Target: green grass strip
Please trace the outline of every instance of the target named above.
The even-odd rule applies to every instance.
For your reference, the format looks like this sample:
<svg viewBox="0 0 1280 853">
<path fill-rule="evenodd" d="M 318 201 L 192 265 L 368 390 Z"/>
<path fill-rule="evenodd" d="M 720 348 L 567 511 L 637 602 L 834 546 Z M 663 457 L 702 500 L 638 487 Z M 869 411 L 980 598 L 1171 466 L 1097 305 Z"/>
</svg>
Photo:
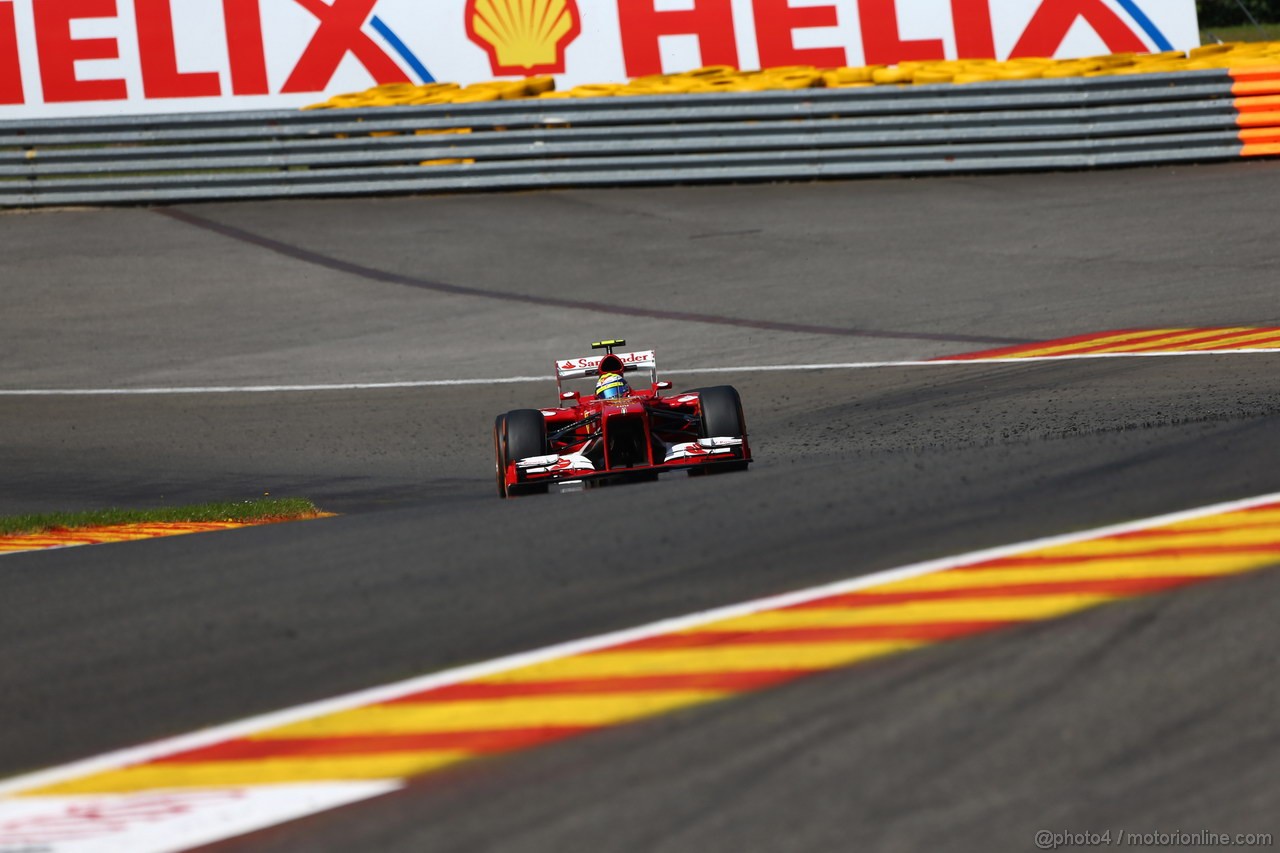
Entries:
<svg viewBox="0 0 1280 853">
<path fill-rule="evenodd" d="M 51 531 L 126 524 L 213 522 L 230 522 L 253 523 L 293 520 L 314 517 L 320 512 L 310 500 L 299 498 L 264 498 L 237 502 L 224 502 L 150 509 L 108 509 L 95 511 L 33 514 L 5 517 L 0 517 L 0 535 L 33 534 Z"/>
<path fill-rule="evenodd" d="M 1201 44 L 1213 44 L 1218 38 L 1223 42 L 1252 42 L 1280 40 L 1280 24 L 1262 24 L 1260 28 L 1250 24 L 1237 26 L 1208 28 L 1201 31 Z"/>
</svg>

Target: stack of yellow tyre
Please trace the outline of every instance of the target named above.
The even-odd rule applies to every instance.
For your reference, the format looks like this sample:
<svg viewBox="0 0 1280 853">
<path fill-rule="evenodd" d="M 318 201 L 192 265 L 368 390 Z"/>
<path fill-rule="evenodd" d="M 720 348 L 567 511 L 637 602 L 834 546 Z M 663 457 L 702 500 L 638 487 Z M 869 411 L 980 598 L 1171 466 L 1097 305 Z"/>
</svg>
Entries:
<svg viewBox="0 0 1280 853">
<path fill-rule="evenodd" d="M 305 107 L 304 109 L 325 109 L 469 103 L 530 98 L 554 90 L 554 80 L 549 77 L 534 77 L 521 80 L 505 80 L 481 82 L 464 88 L 455 83 L 433 83 L 425 84 L 397 83 L 380 85 L 360 92 L 334 96 L 327 101 Z"/>
<path fill-rule="evenodd" d="M 484 82 L 461 87 L 453 83 L 410 84 L 402 83 L 379 86 L 360 92 L 335 96 L 308 109 L 324 109 L 407 105 L 452 104 L 532 98 L 583 98 L 761 91 L 816 88 L 846 88 L 897 85 L 961 84 L 1007 80 L 1046 79 L 1172 72 L 1220 68 L 1227 69 L 1280 66 L 1280 42 L 1212 44 L 1185 53 L 1176 51 L 1154 54 L 1116 54 L 1078 59 L 1023 58 L 1007 60 L 960 60 L 903 62 L 896 65 L 822 69 L 806 66 L 795 66 L 745 73 L 726 66 L 711 66 L 677 74 L 644 76 L 625 83 L 588 84 L 557 92 L 552 77 Z"/>
<path fill-rule="evenodd" d="M 902 62 L 897 65 L 825 69 L 797 66 L 742 73 L 727 66 L 712 66 L 678 74 L 645 76 L 623 84 L 582 84 L 566 91 L 555 91 L 552 77 L 538 77 L 517 81 L 496 81 L 479 83 L 463 88 L 454 83 L 390 84 L 332 98 L 310 109 L 465 103 L 530 98 L 565 98 L 712 93 L 818 88 L 844 88 L 896 85 L 960 84 L 1006 80 L 1046 79 L 1171 72 L 1195 70 L 1280 66 L 1280 42 L 1213 44 L 1184 53 L 1176 51 L 1154 54 L 1118 54 L 1067 60 L 1024 58 L 1005 60 L 961 60 Z"/>
</svg>

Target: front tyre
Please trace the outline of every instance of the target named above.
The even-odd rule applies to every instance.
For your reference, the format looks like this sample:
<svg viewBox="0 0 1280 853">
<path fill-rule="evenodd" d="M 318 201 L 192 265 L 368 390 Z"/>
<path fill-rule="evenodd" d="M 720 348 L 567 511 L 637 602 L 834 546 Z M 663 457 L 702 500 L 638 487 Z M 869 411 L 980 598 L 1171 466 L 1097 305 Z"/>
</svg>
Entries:
<svg viewBox="0 0 1280 853">
<path fill-rule="evenodd" d="M 699 404 L 701 415 L 700 436 L 704 438 L 717 437 L 743 438 L 746 434 L 745 421 L 739 394 L 733 386 L 716 386 L 699 390 Z"/>
<path fill-rule="evenodd" d="M 540 410 L 527 409 L 511 411 L 497 418 L 495 425 L 495 449 L 498 485 L 502 497 L 548 492 L 548 484 L 507 484 L 505 475 L 510 463 L 531 457 L 547 455 L 547 442 L 545 420 Z"/>
<path fill-rule="evenodd" d="M 746 438 L 745 420 L 739 394 L 733 386 L 714 386 L 698 390 L 701 416 L 699 431 L 701 438 L 721 437 Z M 705 468 L 691 470 L 690 476 L 746 470 L 749 462 L 711 463 Z"/>
</svg>

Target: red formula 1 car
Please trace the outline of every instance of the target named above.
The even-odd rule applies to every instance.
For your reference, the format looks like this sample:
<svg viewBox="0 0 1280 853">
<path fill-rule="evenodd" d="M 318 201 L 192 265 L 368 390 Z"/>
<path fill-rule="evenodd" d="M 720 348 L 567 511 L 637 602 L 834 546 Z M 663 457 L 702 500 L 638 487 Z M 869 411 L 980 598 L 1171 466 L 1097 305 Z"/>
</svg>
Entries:
<svg viewBox="0 0 1280 853">
<path fill-rule="evenodd" d="M 613 348 L 625 346 L 623 339 L 592 343 L 593 349 L 605 349 L 605 355 L 557 360 L 555 367 L 559 403 L 557 408 L 513 410 L 497 417 L 494 432 L 497 489 L 500 497 L 546 492 L 552 484 L 595 485 L 622 479 L 655 479 L 663 471 L 686 470 L 692 475 L 746 469 L 752 459 L 739 394 L 732 386 L 717 386 L 662 396 L 672 387 L 670 382 L 659 382 L 654 351 L 615 353 Z M 566 380 L 591 380 L 593 391 L 609 382 L 616 387 L 585 395 L 565 388 Z M 630 379 L 639 374 L 647 383 L 635 388 Z"/>
</svg>

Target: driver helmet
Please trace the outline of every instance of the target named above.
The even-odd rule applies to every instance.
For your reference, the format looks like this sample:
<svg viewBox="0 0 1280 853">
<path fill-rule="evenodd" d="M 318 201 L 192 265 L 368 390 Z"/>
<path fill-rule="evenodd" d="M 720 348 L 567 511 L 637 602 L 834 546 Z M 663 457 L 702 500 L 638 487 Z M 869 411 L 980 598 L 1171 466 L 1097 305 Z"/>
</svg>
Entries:
<svg viewBox="0 0 1280 853">
<path fill-rule="evenodd" d="M 631 389 L 620 373 L 605 372 L 599 376 L 596 388 L 596 398 L 603 400 L 609 400 L 627 396 L 631 393 Z"/>
</svg>

